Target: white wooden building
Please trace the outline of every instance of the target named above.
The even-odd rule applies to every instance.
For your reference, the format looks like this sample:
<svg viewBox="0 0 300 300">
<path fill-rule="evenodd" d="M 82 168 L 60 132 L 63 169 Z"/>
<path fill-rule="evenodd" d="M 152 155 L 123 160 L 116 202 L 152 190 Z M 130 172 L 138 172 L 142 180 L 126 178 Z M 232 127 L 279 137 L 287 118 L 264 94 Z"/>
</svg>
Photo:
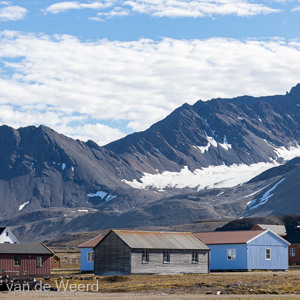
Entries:
<svg viewBox="0 0 300 300">
<path fill-rule="evenodd" d="M 5 243 L 11 243 L 9 244 L 19 243 L 18 239 L 16 238 L 9 227 L 0 227 L 0 244 Z"/>
</svg>

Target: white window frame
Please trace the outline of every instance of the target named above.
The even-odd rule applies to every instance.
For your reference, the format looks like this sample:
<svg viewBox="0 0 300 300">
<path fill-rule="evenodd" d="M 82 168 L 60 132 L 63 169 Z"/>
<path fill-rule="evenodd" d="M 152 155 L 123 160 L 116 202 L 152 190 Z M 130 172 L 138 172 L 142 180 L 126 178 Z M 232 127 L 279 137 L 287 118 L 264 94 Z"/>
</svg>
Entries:
<svg viewBox="0 0 300 300">
<path fill-rule="evenodd" d="M 94 262 L 94 252 L 87 252 L 87 261 L 90 262 Z"/>
<path fill-rule="evenodd" d="M 291 257 L 295 257 L 295 248 L 290 248 L 290 255 Z"/>
<path fill-rule="evenodd" d="M 271 249 L 270 248 L 266 248 L 265 253 L 265 259 L 267 260 L 271 260 Z"/>
<path fill-rule="evenodd" d="M 170 251 L 168 250 L 164 250 L 163 253 L 163 263 L 167 263 L 166 264 L 170 263 Z"/>
<path fill-rule="evenodd" d="M 149 262 L 149 251 L 147 250 L 143 250 L 142 253 L 142 263 L 144 264 L 148 264 Z"/>
<path fill-rule="evenodd" d="M 197 251 L 192 251 L 192 264 L 198 264 L 199 262 L 199 252 Z"/>
<path fill-rule="evenodd" d="M 236 248 L 228 248 L 227 251 L 227 260 L 236 260 Z"/>
</svg>

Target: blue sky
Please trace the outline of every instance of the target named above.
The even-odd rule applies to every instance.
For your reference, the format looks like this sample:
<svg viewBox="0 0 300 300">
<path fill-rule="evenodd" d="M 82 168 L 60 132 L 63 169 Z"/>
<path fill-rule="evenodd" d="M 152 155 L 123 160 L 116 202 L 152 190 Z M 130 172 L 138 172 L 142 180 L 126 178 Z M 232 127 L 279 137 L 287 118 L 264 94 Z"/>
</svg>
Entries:
<svg viewBox="0 0 300 300">
<path fill-rule="evenodd" d="M 200 99 L 207 100 L 216 97 L 232 97 L 246 94 L 255 96 L 284 93 L 300 81 L 300 1 L 194 0 L 159 0 L 45 1 L 0 1 L 0 123 L 16 127 L 44 124 L 63 134 L 84 140 L 92 139 L 102 145 L 135 131 L 143 130 L 164 117 L 177 107 L 186 102 L 192 104 Z"/>
</svg>

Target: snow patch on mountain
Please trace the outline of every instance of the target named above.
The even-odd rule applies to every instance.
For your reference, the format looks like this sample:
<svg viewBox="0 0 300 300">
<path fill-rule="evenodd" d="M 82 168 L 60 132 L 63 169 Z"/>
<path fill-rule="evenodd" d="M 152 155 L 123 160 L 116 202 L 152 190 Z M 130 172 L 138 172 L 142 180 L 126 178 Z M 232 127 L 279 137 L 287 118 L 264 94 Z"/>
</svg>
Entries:
<svg viewBox="0 0 300 300">
<path fill-rule="evenodd" d="M 97 191 L 97 192 L 93 194 L 94 193 L 90 193 L 86 195 L 90 198 L 96 197 L 100 197 L 102 201 L 104 198 L 106 202 L 110 201 L 116 197 L 118 196 L 114 195 L 108 193 L 104 191 Z"/>
<path fill-rule="evenodd" d="M 180 172 L 171 172 L 167 171 L 156 174 L 145 173 L 143 177 L 138 180 L 140 181 L 135 180 L 131 181 L 123 180 L 126 184 L 138 189 L 160 189 L 168 187 L 171 188 L 186 188 L 184 187 L 196 188 L 199 190 L 207 188 L 211 188 L 232 187 L 246 182 L 266 170 L 274 166 L 274 163 L 258 163 L 250 165 L 241 164 L 239 165 L 235 164 L 230 166 L 223 165 L 217 166 L 210 166 L 206 168 L 197 169 L 194 171 L 190 171 L 186 165 Z"/>
<path fill-rule="evenodd" d="M 29 204 L 29 202 L 30 201 L 26 202 L 21 205 L 20 205 L 18 210 L 21 211 L 25 206 Z"/>
<path fill-rule="evenodd" d="M 267 203 L 268 201 L 274 194 L 271 194 L 272 191 L 276 189 L 279 184 L 285 180 L 285 178 L 283 178 L 270 189 L 264 193 L 264 195 L 259 200 L 257 199 L 253 199 L 251 202 L 247 204 L 247 208 L 252 210 L 258 207 Z"/>
</svg>

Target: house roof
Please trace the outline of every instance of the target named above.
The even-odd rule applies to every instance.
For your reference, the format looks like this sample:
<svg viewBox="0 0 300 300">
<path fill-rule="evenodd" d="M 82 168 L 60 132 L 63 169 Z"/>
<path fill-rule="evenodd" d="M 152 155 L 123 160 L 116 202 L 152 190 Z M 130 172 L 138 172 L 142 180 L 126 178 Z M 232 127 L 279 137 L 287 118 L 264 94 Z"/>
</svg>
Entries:
<svg viewBox="0 0 300 300">
<path fill-rule="evenodd" d="M 98 235 L 98 236 L 78 246 L 80 248 L 94 248 L 104 237 L 104 235 Z"/>
<path fill-rule="evenodd" d="M 207 245 L 212 244 L 245 244 L 249 241 L 256 237 L 264 232 L 264 230 L 249 230 L 245 231 L 222 231 L 206 232 L 194 233 L 194 235 Z"/>
<path fill-rule="evenodd" d="M 268 229 L 272 230 L 272 231 L 281 236 L 286 236 L 287 234 L 286 228 L 285 225 L 274 225 L 262 224 L 258 224 L 253 227 L 253 228 L 257 228 L 258 227 L 265 230 Z"/>
<path fill-rule="evenodd" d="M 300 226 L 299 224 L 297 225 L 287 225 L 286 227 L 287 231 L 287 235 L 284 238 L 289 242 L 293 244 L 300 244 Z"/>
<path fill-rule="evenodd" d="M 42 244 L 36 243 L 27 243 L 21 244 L 23 243 L 15 244 L 9 244 L 3 243 L 5 244 L 0 244 L 0 254 L 47 254 L 52 255 L 52 252 L 46 247 Z"/>
<path fill-rule="evenodd" d="M 115 230 L 111 230 L 116 234 L 132 249 L 175 249 L 198 250 L 208 250 L 210 249 L 190 232 L 167 232 L 145 231 L 135 231 Z"/>
</svg>

